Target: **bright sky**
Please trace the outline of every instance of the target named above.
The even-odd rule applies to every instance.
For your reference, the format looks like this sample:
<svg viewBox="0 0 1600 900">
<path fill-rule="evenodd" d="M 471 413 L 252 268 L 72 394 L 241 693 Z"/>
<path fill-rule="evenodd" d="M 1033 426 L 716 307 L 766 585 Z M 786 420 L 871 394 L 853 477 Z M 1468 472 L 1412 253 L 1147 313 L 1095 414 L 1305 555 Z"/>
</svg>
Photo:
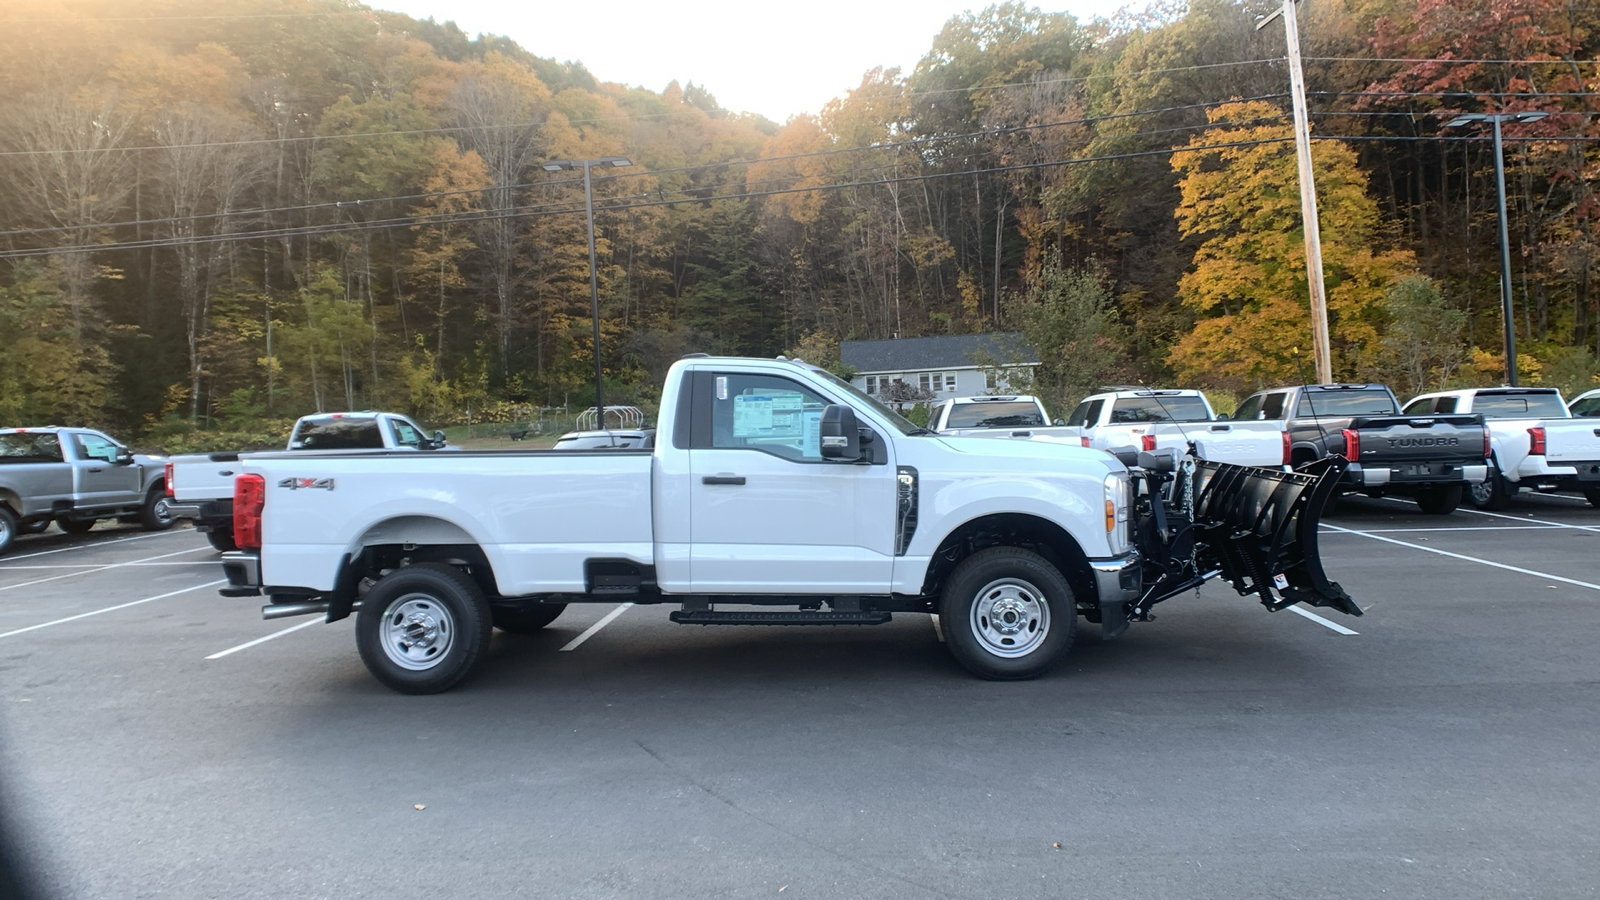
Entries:
<svg viewBox="0 0 1600 900">
<path fill-rule="evenodd" d="M 366 0 L 369 6 L 405 13 L 419 19 L 452 20 L 471 37 L 481 33 L 505 34 L 535 55 L 565 61 L 581 61 L 596 78 L 661 91 L 673 80 L 705 86 L 725 109 L 760 113 L 781 124 L 793 114 L 818 111 L 827 101 L 859 85 L 864 72 L 878 66 L 910 72 L 947 20 L 969 9 L 982 10 L 989 0 L 791 0 L 785 4 L 761 0 L 612 0 L 594 3 L 508 2 L 504 0 Z M 1039 9 L 1069 12 L 1081 22 L 1110 16 L 1125 4 L 1142 9 L 1145 0 L 1039 0 Z"/>
</svg>

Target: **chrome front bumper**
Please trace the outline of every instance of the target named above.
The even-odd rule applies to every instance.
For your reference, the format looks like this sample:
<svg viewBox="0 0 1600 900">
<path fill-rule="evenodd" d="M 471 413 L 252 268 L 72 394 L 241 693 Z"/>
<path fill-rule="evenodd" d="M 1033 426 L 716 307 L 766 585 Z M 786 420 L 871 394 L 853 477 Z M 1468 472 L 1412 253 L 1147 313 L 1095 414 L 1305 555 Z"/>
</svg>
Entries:
<svg viewBox="0 0 1600 900">
<path fill-rule="evenodd" d="M 1122 556 L 1109 559 L 1092 559 L 1088 561 L 1094 575 L 1103 639 L 1113 639 L 1127 629 L 1129 605 L 1139 599 L 1143 588 L 1141 559 L 1136 550 Z"/>
</svg>

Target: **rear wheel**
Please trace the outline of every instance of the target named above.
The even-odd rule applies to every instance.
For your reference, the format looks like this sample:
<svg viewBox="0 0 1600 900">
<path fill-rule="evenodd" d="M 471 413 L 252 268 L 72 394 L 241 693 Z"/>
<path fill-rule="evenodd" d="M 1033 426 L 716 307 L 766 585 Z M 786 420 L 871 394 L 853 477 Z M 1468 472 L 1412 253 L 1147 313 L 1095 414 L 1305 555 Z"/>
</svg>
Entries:
<svg viewBox="0 0 1600 900">
<path fill-rule="evenodd" d="M 528 634 L 537 632 L 555 620 L 566 609 L 566 604 L 529 604 L 521 606 L 492 606 L 492 623 L 495 628 L 511 634 Z"/>
<path fill-rule="evenodd" d="M 16 529 L 17 533 L 23 535 L 29 535 L 42 533 L 50 526 L 50 520 L 46 519 L 19 524 Z"/>
<path fill-rule="evenodd" d="M 221 530 L 213 530 L 206 533 L 208 541 L 213 548 L 219 551 L 224 552 L 236 550 L 237 548 L 231 529 L 225 531 Z"/>
<path fill-rule="evenodd" d="M 1467 491 L 1467 498 L 1470 504 L 1480 510 L 1496 511 L 1505 509 L 1509 505 L 1515 489 L 1497 470 L 1491 470 L 1485 481 L 1471 485 Z"/>
<path fill-rule="evenodd" d="M 58 518 L 55 523 L 64 532 L 73 535 L 81 535 L 86 533 L 94 527 L 98 520 L 94 519 L 73 520 L 65 518 Z"/>
<path fill-rule="evenodd" d="M 939 601 L 940 620 L 950 650 L 960 664 L 979 677 L 994 680 L 1017 680 L 1038 677 L 1059 661 L 1071 647 L 1077 618 L 1073 592 L 1059 571 L 1041 555 L 1026 550 L 1001 547 L 981 551 L 959 564 L 946 583 Z"/>
<path fill-rule="evenodd" d="M 1600 508 L 1600 488 L 1586 488 L 1583 493 L 1591 506 Z"/>
<path fill-rule="evenodd" d="M 1420 510 L 1426 514 L 1437 515 L 1449 514 L 1459 507 L 1463 492 L 1461 484 L 1449 484 L 1420 489 L 1415 493 L 1415 499 Z"/>
<path fill-rule="evenodd" d="M 490 608 L 477 584 L 455 567 L 438 563 L 422 563 L 396 570 L 378 580 L 363 598 L 355 629 L 358 649 L 364 664 L 379 681 L 402 694 L 426 694 L 446 691 L 469 673 L 488 643 L 491 625 Z"/>
<path fill-rule="evenodd" d="M 145 530 L 167 530 L 177 521 L 171 512 L 171 499 L 165 493 L 164 486 L 158 485 L 149 492 L 138 516 L 139 522 Z"/>
</svg>

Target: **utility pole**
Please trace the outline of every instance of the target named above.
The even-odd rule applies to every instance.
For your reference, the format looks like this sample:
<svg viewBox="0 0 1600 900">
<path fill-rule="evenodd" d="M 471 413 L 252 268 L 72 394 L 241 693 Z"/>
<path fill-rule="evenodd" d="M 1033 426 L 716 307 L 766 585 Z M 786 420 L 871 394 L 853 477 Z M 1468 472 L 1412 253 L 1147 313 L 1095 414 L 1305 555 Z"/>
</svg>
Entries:
<svg viewBox="0 0 1600 900">
<path fill-rule="evenodd" d="M 1300 191 L 1316 374 L 1319 383 L 1331 383 L 1333 379 L 1325 287 L 1320 240 L 1320 229 L 1310 148 L 1309 126 L 1296 14 L 1296 0 L 1283 0 L 1282 7 L 1256 24 L 1258 30 L 1281 16 L 1284 22 L 1289 66 L 1298 176 Z"/>
</svg>

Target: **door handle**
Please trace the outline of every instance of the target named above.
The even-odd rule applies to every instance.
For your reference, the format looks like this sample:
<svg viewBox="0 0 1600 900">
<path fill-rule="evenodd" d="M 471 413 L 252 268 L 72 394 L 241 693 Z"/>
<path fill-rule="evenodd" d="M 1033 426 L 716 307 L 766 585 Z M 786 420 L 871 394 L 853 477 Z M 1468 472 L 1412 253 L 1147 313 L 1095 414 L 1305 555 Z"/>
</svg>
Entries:
<svg viewBox="0 0 1600 900">
<path fill-rule="evenodd" d="M 87 471 L 91 473 L 100 473 L 104 471 L 104 469 L 99 467 L 90 467 Z"/>
<path fill-rule="evenodd" d="M 223 470 L 219 472 L 219 476 L 226 477 L 232 477 L 235 473 L 230 470 Z"/>
<path fill-rule="evenodd" d="M 745 476 L 717 475 L 716 476 L 708 475 L 702 477 L 702 483 L 709 485 L 743 485 L 747 482 Z"/>
</svg>

